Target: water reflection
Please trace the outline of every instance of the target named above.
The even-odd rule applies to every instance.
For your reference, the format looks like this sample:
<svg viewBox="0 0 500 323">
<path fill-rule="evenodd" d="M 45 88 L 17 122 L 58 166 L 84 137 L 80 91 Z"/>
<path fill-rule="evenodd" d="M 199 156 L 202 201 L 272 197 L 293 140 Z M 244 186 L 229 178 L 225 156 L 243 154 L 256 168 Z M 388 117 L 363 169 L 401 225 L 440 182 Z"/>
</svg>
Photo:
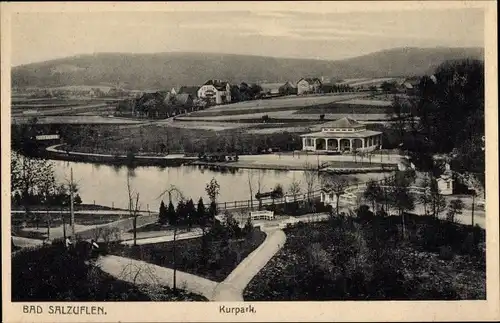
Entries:
<svg viewBox="0 0 500 323">
<path fill-rule="evenodd" d="M 302 179 L 304 174 L 299 171 L 272 171 L 237 169 L 230 167 L 219 168 L 198 166 L 162 167 L 138 167 L 132 168 L 114 165 L 99 165 L 87 163 L 81 163 L 62 161 L 54 161 L 56 176 L 60 182 L 69 177 L 70 169 L 72 167 L 75 177 L 79 179 L 80 195 L 85 203 L 91 203 L 95 200 L 97 204 L 126 208 L 128 197 L 126 183 L 127 173 L 131 176 L 130 181 L 132 189 L 140 194 L 140 205 L 149 205 L 151 210 L 157 210 L 161 201 L 158 197 L 165 189 L 173 185 L 179 188 L 183 194 L 196 201 L 201 197 L 206 201 L 209 201 L 205 191 L 206 184 L 213 178 L 217 180 L 220 186 L 219 202 L 249 199 L 248 171 L 262 176 L 253 176 L 253 191 L 256 191 L 258 177 L 262 178 L 261 187 L 262 191 L 270 191 L 279 183 L 286 189 L 294 179 L 306 183 Z"/>
</svg>

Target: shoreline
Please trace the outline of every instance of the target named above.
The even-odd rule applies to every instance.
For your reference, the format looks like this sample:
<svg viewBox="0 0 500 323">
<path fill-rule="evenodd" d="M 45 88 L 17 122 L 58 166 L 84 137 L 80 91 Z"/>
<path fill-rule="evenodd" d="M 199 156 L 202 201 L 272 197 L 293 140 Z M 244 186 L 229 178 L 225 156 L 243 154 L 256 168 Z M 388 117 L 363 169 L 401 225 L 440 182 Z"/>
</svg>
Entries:
<svg viewBox="0 0 500 323">
<path fill-rule="evenodd" d="M 198 157 L 192 157 L 181 154 L 175 154 L 163 156 L 151 156 L 144 155 L 131 158 L 125 155 L 118 155 L 91 153 L 72 151 L 67 152 L 63 150 L 56 149 L 63 144 L 59 144 L 44 148 L 39 152 L 41 156 L 51 160 L 58 160 L 116 166 L 135 167 L 175 167 L 184 166 L 203 167 L 222 170 L 253 169 L 283 171 L 303 171 L 311 168 L 311 164 L 304 163 L 300 164 L 294 160 L 288 161 L 282 160 L 278 162 L 254 160 L 243 160 L 248 158 L 253 159 L 261 155 L 242 155 L 240 160 L 233 162 L 210 162 L 199 160 Z M 331 159 L 330 162 L 340 162 L 339 167 L 328 165 L 322 165 L 319 167 L 313 167 L 315 170 L 339 174 L 369 173 L 376 172 L 389 172 L 397 169 L 397 161 L 396 157 L 392 162 L 376 163 L 372 166 L 365 162 L 359 162 L 363 165 L 352 167 L 346 166 L 342 166 L 342 162 L 353 162 Z M 295 153 L 307 157 L 317 155 L 304 154 L 300 152 Z M 274 156 L 271 154 L 264 156 Z"/>
</svg>

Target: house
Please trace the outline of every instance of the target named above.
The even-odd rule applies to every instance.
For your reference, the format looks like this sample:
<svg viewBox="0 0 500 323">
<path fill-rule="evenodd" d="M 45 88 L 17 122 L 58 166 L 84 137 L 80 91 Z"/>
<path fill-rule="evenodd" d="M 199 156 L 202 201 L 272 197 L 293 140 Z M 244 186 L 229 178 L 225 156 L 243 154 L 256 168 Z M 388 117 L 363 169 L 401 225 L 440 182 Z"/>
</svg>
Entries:
<svg viewBox="0 0 500 323">
<path fill-rule="evenodd" d="M 420 83 L 420 78 L 418 77 L 411 77 L 406 79 L 400 83 L 400 89 L 404 92 L 409 95 L 414 95 L 416 92 Z"/>
<path fill-rule="evenodd" d="M 261 95 L 265 97 L 279 96 L 280 94 L 280 88 L 285 84 L 281 83 L 262 83 L 260 84 L 259 84 L 262 90 L 261 91 Z"/>
<path fill-rule="evenodd" d="M 301 135 L 303 144 L 301 150 L 308 151 L 312 151 L 326 153 L 341 153 L 339 152 L 362 151 L 369 152 L 380 148 L 382 143 L 382 132 L 377 131 L 367 130 L 365 125 L 349 117 L 345 117 L 332 122 L 328 122 L 323 124 L 320 132 L 317 132 Z"/>
<path fill-rule="evenodd" d="M 174 106 L 182 110 L 189 111 L 193 109 L 194 101 L 191 95 L 186 93 L 182 93 L 184 94 L 177 94 L 174 98 Z"/>
<path fill-rule="evenodd" d="M 199 98 L 198 97 L 198 92 L 199 86 L 181 86 L 178 93 L 181 94 L 190 94 L 193 99 Z"/>
<path fill-rule="evenodd" d="M 297 85 L 289 81 L 286 82 L 286 83 L 282 85 L 279 89 L 280 94 L 283 95 L 296 95 L 297 93 Z"/>
<path fill-rule="evenodd" d="M 218 104 L 222 104 L 231 102 L 231 88 L 229 82 L 225 81 L 217 80 L 209 80 L 202 85 L 198 90 L 198 97 L 206 100 L 212 103 Z"/>
<path fill-rule="evenodd" d="M 324 205 L 329 205 L 333 207 L 331 208 L 336 208 L 337 204 L 337 197 L 334 190 L 331 187 L 325 186 L 321 188 L 320 195 L 320 202 Z M 356 203 L 357 196 L 353 193 L 349 192 L 345 192 L 338 197 L 340 201 L 339 206 L 343 202 L 347 203 L 348 204 L 355 205 Z"/>
<path fill-rule="evenodd" d="M 446 162 L 445 165 L 445 170 L 443 174 L 436 180 L 437 182 L 439 193 L 443 195 L 452 195 L 453 193 L 453 184 L 454 180 L 452 174 L 451 167 L 450 169 L 450 164 Z"/>
<path fill-rule="evenodd" d="M 316 78 L 301 78 L 297 83 L 297 94 L 300 95 L 316 93 L 320 93 L 321 89 L 321 83 L 320 79 Z"/>
</svg>

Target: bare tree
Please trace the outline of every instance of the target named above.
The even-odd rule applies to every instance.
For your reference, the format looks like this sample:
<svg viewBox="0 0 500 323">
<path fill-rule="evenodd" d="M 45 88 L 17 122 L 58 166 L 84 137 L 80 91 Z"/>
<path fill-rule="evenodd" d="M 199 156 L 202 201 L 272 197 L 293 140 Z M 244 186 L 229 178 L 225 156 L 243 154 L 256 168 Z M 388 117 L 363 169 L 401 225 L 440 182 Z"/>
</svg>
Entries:
<svg viewBox="0 0 500 323">
<path fill-rule="evenodd" d="M 247 174 L 248 178 L 248 182 L 250 197 L 250 209 L 253 210 L 253 180 L 254 174 L 253 170 L 249 170 Z"/>
<path fill-rule="evenodd" d="M 343 177 L 339 176 L 325 175 L 327 176 L 323 176 L 322 180 L 324 184 L 325 187 L 333 191 L 336 197 L 336 214 L 339 215 L 339 204 L 340 196 L 344 194 L 346 189 L 348 186 L 348 181 Z"/>
<path fill-rule="evenodd" d="M 304 179 L 306 183 L 307 193 L 307 197 L 309 204 L 311 200 L 311 196 L 318 183 L 318 172 L 316 168 L 311 164 L 307 162 L 304 165 Z"/>
<path fill-rule="evenodd" d="M 301 189 L 300 185 L 300 181 L 293 179 L 293 180 L 288 189 L 288 191 L 293 197 L 295 203 L 297 199 L 297 197 L 300 193 Z"/>
<path fill-rule="evenodd" d="M 129 203 L 128 206 L 130 216 L 133 218 L 133 245 L 137 247 L 137 218 L 139 214 L 139 193 L 134 193 L 131 187 L 130 182 L 130 173 L 127 173 L 127 187 Z"/>
<path fill-rule="evenodd" d="M 169 219 L 170 223 L 174 228 L 173 243 L 173 291 L 175 292 L 177 291 L 176 282 L 176 270 L 177 272 L 176 263 L 176 242 L 178 227 L 178 220 L 176 216 Z M 182 192 L 175 186 L 171 185 L 169 189 L 165 190 L 162 194 L 160 194 L 159 198 L 168 193 L 169 199 L 169 205 L 172 204 L 172 193 L 176 193 L 178 196 L 178 200 L 182 201 L 186 200 Z M 200 223 L 203 222 L 203 217 L 204 216 L 200 215 Z M 205 235 L 205 231 L 203 229 L 203 235 Z M 201 238 L 204 239 L 204 236 Z"/>
</svg>

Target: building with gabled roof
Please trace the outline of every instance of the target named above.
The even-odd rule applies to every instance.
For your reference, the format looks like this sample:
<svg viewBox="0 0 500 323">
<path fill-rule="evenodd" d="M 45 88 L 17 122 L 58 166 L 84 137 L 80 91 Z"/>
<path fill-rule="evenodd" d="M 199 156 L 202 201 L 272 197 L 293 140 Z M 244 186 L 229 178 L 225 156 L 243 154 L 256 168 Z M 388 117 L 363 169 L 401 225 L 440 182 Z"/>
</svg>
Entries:
<svg viewBox="0 0 500 323">
<path fill-rule="evenodd" d="M 225 81 L 217 80 L 209 80 L 203 84 L 198 90 L 198 98 L 217 104 L 230 103 L 231 101 L 231 88 L 229 82 Z"/>
<path fill-rule="evenodd" d="M 319 78 L 301 78 L 297 83 L 297 93 L 298 95 L 307 94 L 320 93 L 322 84 Z"/>
<path fill-rule="evenodd" d="M 181 86 L 179 90 L 178 94 L 190 94 L 192 97 L 194 99 L 198 97 L 198 89 L 201 87 L 197 86 Z"/>
<path fill-rule="evenodd" d="M 303 144 L 302 150 L 328 153 L 356 151 L 372 151 L 380 148 L 382 143 L 382 132 L 377 131 L 367 130 L 365 125 L 349 117 L 345 117 L 335 121 L 324 123 L 321 128 L 322 131 L 301 135 Z"/>
</svg>

